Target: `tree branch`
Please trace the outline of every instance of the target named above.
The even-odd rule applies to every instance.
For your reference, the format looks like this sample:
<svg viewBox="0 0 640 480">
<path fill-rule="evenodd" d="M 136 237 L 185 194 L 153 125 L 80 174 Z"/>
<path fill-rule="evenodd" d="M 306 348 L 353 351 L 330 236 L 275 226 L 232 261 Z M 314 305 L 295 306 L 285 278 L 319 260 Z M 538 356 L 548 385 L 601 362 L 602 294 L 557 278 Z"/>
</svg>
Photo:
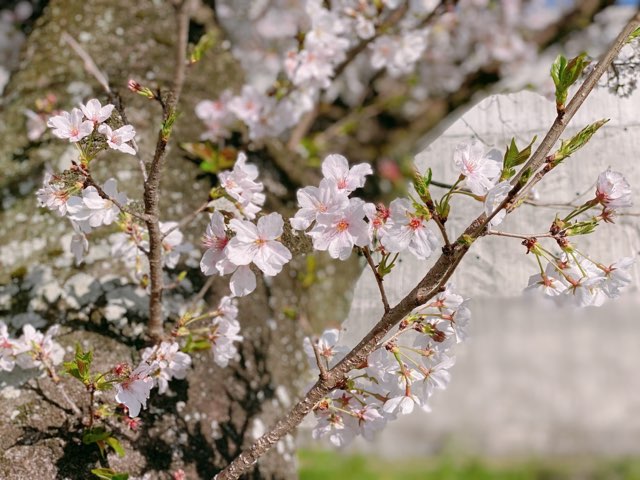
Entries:
<svg viewBox="0 0 640 480">
<path fill-rule="evenodd" d="M 149 250 L 148 254 L 150 287 L 148 328 L 151 339 L 158 342 L 164 334 L 163 325 L 162 296 L 163 289 L 162 254 L 162 234 L 159 223 L 159 211 L 160 183 L 162 172 L 166 159 L 168 142 L 170 137 L 171 126 L 176 114 L 176 108 L 184 82 L 185 76 L 189 18 L 188 4 L 190 0 L 182 0 L 175 3 L 177 28 L 176 53 L 176 64 L 172 88 L 167 97 L 167 101 L 163 105 L 163 127 L 159 133 L 154 156 L 149 169 L 148 177 L 144 185 L 144 196 L 145 214 L 150 217 L 146 222 L 149 235 Z"/>
<path fill-rule="evenodd" d="M 431 269 L 412 291 L 394 307 L 384 314 L 380 320 L 347 356 L 328 372 L 328 378 L 324 380 L 320 379 L 309 391 L 301 401 L 267 433 L 258 439 L 216 476 L 216 480 L 226 480 L 237 479 L 241 475 L 250 470 L 257 460 L 276 444 L 278 440 L 296 428 L 304 418 L 323 397 L 342 383 L 350 371 L 363 363 L 387 333 L 415 308 L 426 303 L 445 287 L 447 282 L 474 241 L 482 235 L 489 221 L 508 203 L 507 199 L 489 216 L 482 214 L 469 225 L 452 246 L 450 251 L 441 255 Z M 539 166 L 564 130 L 568 122 L 579 108 L 599 78 L 616 55 L 632 31 L 640 25 L 640 12 L 627 25 L 603 57 L 599 64 L 589 75 L 567 107 L 568 111 L 560 121 L 555 121 L 541 145 L 524 168 Z M 511 191 L 517 193 L 517 186 Z"/>
</svg>

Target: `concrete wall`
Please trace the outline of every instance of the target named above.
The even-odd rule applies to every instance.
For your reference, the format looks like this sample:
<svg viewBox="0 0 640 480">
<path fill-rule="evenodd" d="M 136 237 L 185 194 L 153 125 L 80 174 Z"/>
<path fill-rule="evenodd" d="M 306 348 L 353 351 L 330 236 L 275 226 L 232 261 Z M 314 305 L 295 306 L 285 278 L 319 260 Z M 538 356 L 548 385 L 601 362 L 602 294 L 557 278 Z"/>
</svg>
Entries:
<svg viewBox="0 0 640 480">
<path fill-rule="evenodd" d="M 520 455 L 640 454 L 640 376 L 637 369 L 640 364 L 640 265 L 633 266 L 634 286 L 622 299 L 599 308 L 559 309 L 538 297 L 528 300 L 520 296 L 529 276 L 536 273 L 535 259 L 526 255 L 518 240 L 490 237 L 476 243 L 453 278 L 460 292 L 473 299 L 472 338 L 459 346 L 450 389 L 434 395 L 432 414 L 416 413 L 389 426 L 373 445 L 358 442 L 354 447 L 392 455 L 433 453 L 448 448 L 492 456 Z M 624 172 L 634 188 L 635 211 L 640 211 L 640 94 L 621 100 L 603 91 L 595 91 L 573 121 L 564 138 L 599 118 L 611 118 L 590 144 L 546 178 L 539 189 L 541 201 L 569 201 L 592 187 L 599 173 L 609 166 Z M 457 143 L 476 137 L 502 150 L 512 136 L 523 146 L 536 134 L 541 138 L 555 116 L 553 103 L 535 93 L 525 92 L 519 94 L 490 97 L 471 109 L 415 158 L 421 172 L 429 165 L 434 171 L 434 179 L 452 182 L 456 176 L 451 155 Z M 602 225 L 594 235 L 576 239 L 576 243 L 591 256 L 606 263 L 640 252 L 639 216 L 619 217 L 615 225 Z M 349 319 L 344 324 L 346 341 L 353 345 L 373 324 L 382 312 L 372 275 L 366 270 L 357 286 Z M 555 209 L 523 207 L 501 225 L 500 230 L 524 233 L 545 231 L 554 216 Z M 408 257 L 386 282 L 393 300 L 401 298 L 428 269 Z M 482 207 L 463 198 L 454 206 L 449 228 L 458 233 Z"/>
</svg>

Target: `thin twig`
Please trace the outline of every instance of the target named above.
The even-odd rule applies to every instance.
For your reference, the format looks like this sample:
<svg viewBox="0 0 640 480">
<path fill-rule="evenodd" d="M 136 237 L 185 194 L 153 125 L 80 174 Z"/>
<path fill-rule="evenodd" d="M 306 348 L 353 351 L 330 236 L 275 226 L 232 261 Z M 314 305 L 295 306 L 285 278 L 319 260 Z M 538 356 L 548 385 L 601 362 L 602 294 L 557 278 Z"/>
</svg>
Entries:
<svg viewBox="0 0 640 480">
<path fill-rule="evenodd" d="M 548 232 L 535 234 L 518 234 L 507 232 L 492 230 L 487 230 L 485 235 L 491 235 L 498 236 L 507 237 L 526 240 L 532 238 L 555 238 L 552 234 Z"/>
<path fill-rule="evenodd" d="M 60 378 L 51 364 L 45 357 L 40 359 L 48 374 L 55 386 L 72 410 L 77 417 L 82 418 L 82 412 L 70 396 L 69 396 L 61 382 Z"/>
<path fill-rule="evenodd" d="M 383 277 L 379 273 L 375 265 L 368 247 L 363 247 L 362 252 L 366 259 L 368 264 L 372 271 L 376 280 L 381 297 L 382 302 L 384 307 L 384 311 L 387 312 L 390 310 L 390 306 L 387 297 L 383 282 Z"/>
<path fill-rule="evenodd" d="M 215 276 L 210 276 L 202 287 L 196 295 L 190 300 L 188 309 L 195 307 L 198 302 L 202 300 L 208 291 L 213 285 L 215 281 Z"/>
<path fill-rule="evenodd" d="M 174 226 L 167 230 L 162 236 L 162 241 L 171 233 L 175 230 L 182 228 L 188 225 L 193 221 L 194 221 L 197 216 L 208 208 L 210 204 L 209 200 L 201 205 L 194 211 L 185 217 L 179 222 Z"/>
<path fill-rule="evenodd" d="M 326 367 L 321 358 L 321 354 L 318 347 L 316 339 L 310 340 L 316 361 L 318 367 L 320 372 L 319 376 L 321 380 L 328 380 L 328 372 Z"/>
<path fill-rule="evenodd" d="M 112 197 L 104 191 L 100 185 L 94 180 L 90 174 L 86 174 L 85 179 L 85 183 L 90 186 L 94 187 L 99 195 L 106 200 L 110 201 L 112 203 L 120 210 L 124 213 L 126 213 L 144 222 L 151 220 L 153 219 L 145 213 L 137 212 L 120 203 L 119 201 Z"/>
<path fill-rule="evenodd" d="M 95 78 L 105 91 L 106 93 L 111 94 L 112 92 L 106 74 L 101 71 L 97 66 L 90 55 L 86 51 L 74 38 L 65 31 L 63 31 L 61 35 L 62 39 L 67 43 L 82 60 L 86 71 Z"/>
<path fill-rule="evenodd" d="M 328 378 L 317 382 L 298 403 L 267 432 L 246 449 L 215 477 L 218 480 L 229 480 L 236 479 L 251 469 L 259 458 L 274 446 L 282 437 L 295 429 L 320 400 L 344 382 L 349 372 L 363 364 L 375 347 L 388 333 L 397 324 L 416 307 L 423 305 L 443 289 L 474 241 L 481 237 L 489 222 L 508 203 L 504 201 L 501 207 L 488 216 L 483 213 L 472 222 L 458 238 L 449 254 L 442 254 L 430 270 L 407 296 L 387 312 L 362 340 L 338 364 L 328 371 Z M 581 88 L 570 103 L 571 109 L 569 119 L 573 116 L 606 68 L 625 42 L 629 34 L 640 25 L 640 13 L 637 13 L 624 29 L 603 57 L 600 63 L 587 77 L 585 83 L 591 88 Z M 554 122 L 542 145 L 527 164 L 534 167 L 538 161 L 543 162 L 556 140 L 565 129 L 566 121 Z M 582 98 L 577 100 L 579 94 Z"/>
</svg>

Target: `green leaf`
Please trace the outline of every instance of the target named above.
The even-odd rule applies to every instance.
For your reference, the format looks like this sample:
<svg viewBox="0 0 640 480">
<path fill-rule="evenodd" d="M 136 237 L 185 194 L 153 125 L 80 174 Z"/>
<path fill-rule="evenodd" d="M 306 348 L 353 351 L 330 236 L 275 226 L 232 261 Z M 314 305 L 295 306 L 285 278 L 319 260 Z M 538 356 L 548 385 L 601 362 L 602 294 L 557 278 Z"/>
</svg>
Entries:
<svg viewBox="0 0 640 480">
<path fill-rule="evenodd" d="M 199 168 L 205 172 L 215 174 L 219 172 L 233 167 L 237 153 L 235 149 L 225 148 L 221 150 L 216 146 L 208 142 L 197 142 L 195 143 L 180 143 L 179 146 L 189 154 L 193 158 L 199 161 Z"/>
<path fill-rule="evenodd" d="M 562 140 L 559 150 L 552 155 L 553 159 L 552 163 L 554 167 L 581 148 L 588 142 L 598 129 L 608 122 L 610 119 L 602 119 L 585 127 L 569 140 Z"/>
<path fill-rule="evenodd" d="M 82 440 L 84 444 L 91 444 L 106 440 L 112 434 L 103 427 L 95 427 L 84 432 Z"/>
<path fill-rule="evenodd" d="M 565 232 L 567 236 L 583 235 L 592 233 L 598 225 L 598 220 L 594 216 L 594 218 L 588 220 L 577 222 L 571 225 L 567 228 L 565 228 Z"/>
<path fill-rule="evenodd" d="M 627 43 L 632 41 L 637 38 L 640 37 L 640 27 L 639 27 L 630 34 L 628 38 Z"/>
<path fill-rule="evenodd" d="M 112 389 L 113 388 L 113 384 L 106 379 L 104 375 L 100 374 L 96 374 L 94 377 L 93 382 L 95 386 L 96 389 L 102 391 L 107 391 Z"/>
<path fill-rule="evenodd" d="M 448 200 L 444 202 L 442 202 L 436 203 L 436 212 L 442 222 L 446 221 L 450 212 L 450 206 Z"/>
<path fill-rule="evenodd" d="M 197 351 L 209 350 L 212 347 L 208 340 L 204 339 L 194 339 L 191 334 L 187 339 L 185 346 L 181 350 L 185 353 L 189 353 Z"/>
<path fill-rule="evenodd" d="M 432 205 L 433 203 L 432 198 L 430 194 L 429 187 L 431 182 L 432 176 L 432 172 L 431 168 L 429 168 L 424 176 L 415 171 L 413 178 L 413 185 L 416 192 L 422 201 L 427 205 Z"/>
<path fill-rule="evenodd" d="M 79 342 L 76 346 L 75 359 L 79 374 L 86 383 L 89 379 L 89 370 L 91 366 L 93 359 L 93 353 L 91 350 L 84 352 Z"/>
<path fill-rule="evenodd" d="M 74 361 L 66 362 L 63 363 L 63 371 L 68 374 L 81 381 L 83 380 L 76 363 L 75 360 Z"/>
<path fill-rule="evenodd" d="M 566 68 L 567 63 L 567 59 L 561 53 L 553 63 L 551 69 L 551 76 L 554 82 L 555 88 L 556 104 L 559 106 L 563 106 L 566 101 L 567 95 L 567 89 L 564 85 L 563 78 L 563 73 Z"/>
<path fill-rule="evenodd" d="M 189 57 L 189 62 L 192 64 L 197 62 L 201 60 L 203 56 L 216 42 L 216 38 L 215 31 L 211 30 L 200 37 L 197 44 L 194 45 Z"/>
<path fill-rule="evenodd" d="M 125 451 L 118 439 L 117 438 L 111 436 L 107 438 L 106 437 L 105 441 L 115 452 L 119 457 L 124 457 L 125 455 Z"/>
<path fill-rule="evenodd" d="M 172 132 L 173 126 L 179 115 L 178 111 L 173 108 L 168 114 L 166 118 L 162 123 L 161 128 L 161 133 L 162 139 L 166 142 L 168 142 Z"/>
<path fill-rule="evenodd" d="M 128 480 L 130 474 L 126 473 L 117 472 L 110 468 L 95 468 L 90 471 L 95 475 L 101 480 Z"/>
<path fill-rule="evenodd" d="M 503 163 L 503 169 L 500 177 L 500 181 L 506 180 L 512 177 L 515 173 L 515 167 L 516 167 L 526 162 L 530 157 L 533 144 L 537 139 L 535 135 L 530 144 L 521 151 L 518 148 L 515 142 L 515 138 L 512 138 L 511 143 L 506 148 Z"/>
<path fill-rule="evenodd" d="M 569 89 L 578 79 L 586 67 L 590 62 L 587 58 L 587 53 L 582 53 L 569 61 L 562 54 L 558 55 L 551 68 L 551 76 L 554 82 L 556 93 L 556 103 L 559 111 L 564 110 L 564 105 L 567 99 Z"/>
</svg>

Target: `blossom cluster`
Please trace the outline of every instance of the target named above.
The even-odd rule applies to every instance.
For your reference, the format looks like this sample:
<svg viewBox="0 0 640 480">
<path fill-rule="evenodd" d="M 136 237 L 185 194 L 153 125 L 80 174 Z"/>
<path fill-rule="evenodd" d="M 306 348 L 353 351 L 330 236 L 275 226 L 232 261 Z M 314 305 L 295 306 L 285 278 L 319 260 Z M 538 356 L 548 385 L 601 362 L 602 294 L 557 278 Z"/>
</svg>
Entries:
<svg viewBox="0 0 640 480">
<path fill-rule="evenodd" d="M 191 357 L 181 350 L 177 341 L 163 341 L 158 345 L 144 349 L 141 353 L 141 361 L 134 369 L 126 365 L 118 365 L 114 370 L 116 377 L 116 400 L 126 406 L 130 417 L 136 417 L 142 408 L 146 408 L 146 403 L 150 396 L 152 389 L 157 386 L 160 394 L 166 393 L 170 379 L 184 379 L 191 364 Z M 186 327 L 193 322 L 205 319 L 209 320 L 204 337 L 210 346 L 214 361 L 221 367 L 226 367 L 228 363 L 237 353 L 236 342 L 241 341 L 243 337 L 238 334 L 241 328 L 237 319 L 238 309 L 234 298 L 226 296 L 221 299 L 215 311 L 199 315 L 191 311 L 185 312 L 179 321 L 176 335 L 192 335 Z"/>
<path fill-rule="evenodd" d="M 284 222 L 280 214 L 274 213 L 262 216 L 254 223 L 252 221 L 260 211 L 265 199 L 262 183 L 254 181 L 259 174 L 255 165 L 247 163 L 245 154 L 240 153 L 231 171 L 224 171 L 219 174 L 221 186 L 238 207 L 235 211 L 237 218 L 229 219 L 218 210 L 212 214 L 203 242 L 206 250 L 199 264 L 204 275 L 224 275 L 231 274 L 230 287 L 233 296 L 244 296 L 256 289 L 256 277 L 251 268 L 252 264 L 266 276 L 275 276 L 282 270 L 283 266 L 291 260 L 291 253 L 279 240 L 283 233 Z"/>
<path fill-rule="evenodd" d="M 47 124 L 52 129 L 52 133 L 59 138 L 68 140 L 72 143 L 76 143 L 92 135 L 97 131 L 102 136 L 109 148 L 133 155 L 136 153 L 134 149 L 129 143 L 135 136 L 135 130 L 132 125 L 124 125 L 114 130 L 109 124 L 105 123 L 112 115 L 115 106 L 111 104 L 102 106 L 98 99 L 91 99 L 85 104 L 81 104 L 79 108 L 73 108 L 70 112 L 64 111 L 52 116 L 48 119 Z"/>
<path fill-rule="evenodd" d="M 599 221 L 611 222 L 619 209 L 631 206 L 631 189 L 629 184 L 621 173 L 608 169 L 599 175 L 596 184 L 596 189 L 594 197 L 562 219 L 556 219 L 550 230 L 561 250 L 561 254 L 555 254 L 542 246 L 536 239 L 525 240 L 528 250 L 536 256 L 541 272 L 530 277 L 527 291 L 538 290 L 559 302 L 572 304 L 581 307 L 602 305 L 606 299 L 619 297 L 622 289 L 631 283 L 630 267 L 634 264 L 634 257 L 624 257 L 609 265 L 594 260 L 571 244 L 567 237 L 591 232 L 597 225 Z M 584 220 L 571 220 L 593 208 L 602 208 L 600 215 L 588 217 Z"/>
<path fill-rule="evenodd" d="M 157 386 L 160 394 L 167 393 L 169 379 L 184 379 L 191 364 L 191 357 L 187 354 L 179 351 L 179 343 L 164 341 L 158 345 L 144 349 L 141 353 L 141 361 L 137 367 L 132 369 L 127 365 L 118 365 L 113 370 L 117 377 L 115 400 L 126 406 L 130 417 L 138 417 L 141 408 L 145 408 L 152 389 Z"/>
<path fill-rule="evenodd" d="M 44 333 L 37 330 L 30 324 L 25 324 L 22 329 L 22 335 L 16 339 L 9 336 L 7 325 L 0 320 L 0 371 L 12 371 L 16 365 L 24 369 L 38 368 L 45 370 L 61 363 L 64 355 L 64 349 L 52 339 L 58 332 L 59 326 L 53 326 Z"/>
<path fill-rule="evenodd" d="M 349 257 L 354 247 L 366 247 L 386 253 L 398 253 L 407 249 L 419 259 L 427 259 L 440 243 L 428 226 L 430 215 L 428 211 L 417 204 L 405 199 L 394 199 L 388 208 L 383 205 L 376 205 L 348 196 L 356 189 L 364 186 L 366 176 L 373 172 L 368 164 L 359 164 L 350 168 L 345 157 L 333 154 L 326 157 L 322 165 L 323 178 L 318 187 L 309 186 L 298 190 L 297 197 L 300 208 L 291 220 L 292 228 L 305 231 L 312 238 L 314 249 L 328 252 L 331 257 L 343 260 Z"/>
<path fill-rule="evenodd" d="M 114 130 L 106 123 L 112 116 L 114 105 L 110 104 L 102 106 L 97 99 L 92 99 L 69 112 L 64 111 L 56 115 L 50 116 L 47 123 L 54 135 L 77 145 L 83 166 L 70 169 L 60 174 L 45 173 L 43 187 L 35 193 L 40 204 L 61 216 L 66 216 L 72 224 L 74 232 L 70 246 L 77 263 L 81 262 L 89 246 L 86 235 L 96 228 L 111 224 L 118 219 L 121 209 L 128 204 L 127 195 L 117 190 L 117 181 L 113 178 L 108 179 L 102 186 L 90 183 L 87 169 L 90 161 L 101 149 L 108 148 L 135 155 L 135 151 L 129 143 L 135 137 L 135 129 L 130 125 L 125 125 Z"/>
<path fill-rule="evenodd" d="M 392 78 L 414 75 L 415 81 L 407 98 L 416 102 L 426 96 L 456 91 L 469 75 L 488 64 L 503 71 L 531 60 L 536 56 L 536 47 L 528 40 L 527 31 L 541 29 L 555 17 L 541 1 L 522 6 L 519 2 L 503 2 L 488 8 L 488 1 L 466 0 L 456 2 L 455 8 L 442 9 L 439 1 L 396 1 L 366 2 L 359 0 L 344 0 L 329 3 L 318 0 L 278 0 L 243 12 L 224 1 L 217 6 L 218 16 L 231 35 L 235 55 L 251 75 L 239 94 L 226 91 L 214 101 L 204 100 L 196 108 L 196 114 L 207 126 L 203 138 L 215 140 L 226 138 L 241 124 L 246 126 L 251 139 L 277 136 L 298 123 L 303 114 L 311 110 L 320 98 L 330 102 L 338 97 L 347 104 L 357 103 L 373 80 L 385 71 Z M 545 19 L 539 26 L 530 22 L 532 16 Z M 533 11 L 546 8 L 544 16 Z M 247 26 L 246 14 L 252 24 Z"/>
<path fill-rule="evenodd" d="M 314 412 L 317 423 L 313 431 L 314 438 L 327 437 L 337 446 L 346 445 L 359 434 L 370 440 L 374 432 L 384 427 L 386 423 L 413 411 L 415 406 L 429 412 L 429 400 L 436 390 L 445 389 L 450 381 L 450 368 L 456 363 L 451 348 L 466 338 L 470 314 L 468 303 L 449 286 L 429 303 L 416 309 L 401 322 L 397 331 L 379 345 L 369 356 L 365 364 L 352 371 L 339 387 L 315 405 Z M 338 330 L 330 330 L 325 332 L 317 343 L 318 356 L 327 368 L 334 366 L 349 349 L 337 344 L 339 336 Z M 305 339 L 305 350 L 312 366 L 317 366 L 317 360 L 309 339 Z"/>
</svg>

